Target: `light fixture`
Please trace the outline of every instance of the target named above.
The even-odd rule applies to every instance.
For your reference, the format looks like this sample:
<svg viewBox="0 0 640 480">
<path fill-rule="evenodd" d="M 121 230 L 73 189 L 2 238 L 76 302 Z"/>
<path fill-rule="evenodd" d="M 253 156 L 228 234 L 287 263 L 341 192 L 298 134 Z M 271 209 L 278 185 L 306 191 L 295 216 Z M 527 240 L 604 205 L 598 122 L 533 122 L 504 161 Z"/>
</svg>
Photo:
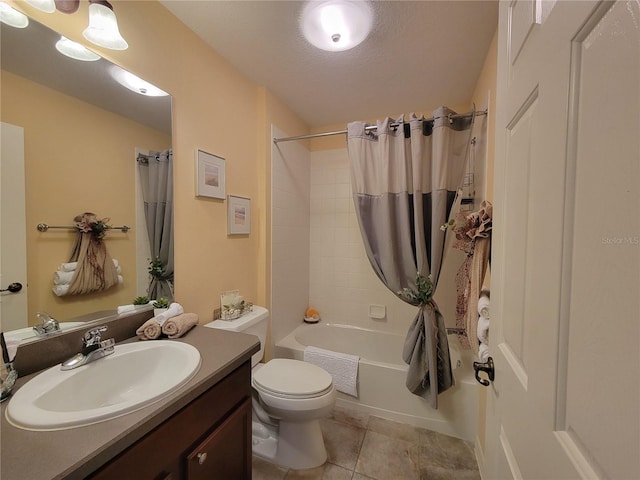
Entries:
<svg viewBox="0 0 640 480">
<path fill-rule="evenodd" d="M 96 61 L 101 58 L 99 55 L 93 52 L 82 45 L 63 36 L 62 35 L 55 46 L 58 51 L 68 57 L 82 61 Z"/>
<path fill-rule="evenodd" d="M 373 25 L 373 12 L 369 1 L 361 0 L 329 0 L 325 1 L 310 1 L 303 11 L 300 23 L 303 34 L 310 43 L 320 49 L 330 51 L 342 51 L 350 49 L 360 44 L 368 35 Z"/>
<path fill-rule="evenodd" d="M 4 23 L 10 26 L 17 28 L 24 28 L 28 26 L 29 22 L 28 17 L 22 13 L 18 11 L 4 2 L 0 2 L 0 22 Z"/>
<path fill-rule="evenodd" d="M 141 95 L 158 97 L 159 96 L 168 96 L 169 94 L 150 83 L 123 69 L 117 66 L 113 66 L 110 71 L 113 78 L 119 83 L 130 90 Z"/>
<path fill-rule="evenodd" d="M 124 50 L 128 48 L 128 44 L 121 35 L 118 28 L 117 20 L 110 3 L 105 0 L 89 0 L 90 4 L 89 9 L 89 26 L 83 31 L 83 35 L 86 39 L 95 44 L 102 47 L 115 50 Z"/>
<path fill-rule="evenodd" d="M 56 10 L 56 6 L 54 0 L 25 0 L 27 4 L 28 4 L 44 12 L 48 13 L 52 13 Z"/>
</svg>

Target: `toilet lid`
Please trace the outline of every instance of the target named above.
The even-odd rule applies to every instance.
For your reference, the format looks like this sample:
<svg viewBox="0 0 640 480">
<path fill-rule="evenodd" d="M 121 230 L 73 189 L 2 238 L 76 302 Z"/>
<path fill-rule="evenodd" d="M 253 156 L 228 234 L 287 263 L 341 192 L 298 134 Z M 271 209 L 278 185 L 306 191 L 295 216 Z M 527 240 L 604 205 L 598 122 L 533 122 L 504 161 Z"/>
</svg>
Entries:
<svg viewBox="0 0 640 480">
<path fill-rule="evenodd" d="M 265 364 L 253 374 L 253 382 L 255 387 L 275 395 L 293 398 L 300 398 L 320 396 L 332 388 L 332 377 L 323 369 L 315 365 L 303 361 L 287 359 L 273 359 Z"/>
</svg>

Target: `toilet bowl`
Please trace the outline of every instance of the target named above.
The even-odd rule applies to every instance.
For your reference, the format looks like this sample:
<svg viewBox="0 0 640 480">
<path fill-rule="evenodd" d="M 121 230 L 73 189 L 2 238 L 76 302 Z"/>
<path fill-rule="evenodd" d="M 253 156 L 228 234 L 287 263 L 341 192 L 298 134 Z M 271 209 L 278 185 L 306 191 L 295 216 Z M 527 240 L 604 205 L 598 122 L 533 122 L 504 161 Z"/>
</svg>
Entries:
<svg viewBox="0 0 640 480">
<path fill-rule="evenodd" d="M 261 350 L 252 357 L 253 416 L 252 429 L 252 445 L 254 454 L 283 467 L 294 469 L 307 469 L 322 465 L 327 457 L 319 421 L 330 414 L 335 404 L 336 395 L 331 376 L 322 368 L 302 361 L 289 359 L 273 359 L 263 364 L 258 362 L 262 359 L 267 326 L 268 311 L 262 307 L 255 306 L 253 311 L 235 320 L 229 321 L 218 320 L 205 325 L 211 328 L 217 328 L 257 335 L 261 343 Z"/>
</svg>

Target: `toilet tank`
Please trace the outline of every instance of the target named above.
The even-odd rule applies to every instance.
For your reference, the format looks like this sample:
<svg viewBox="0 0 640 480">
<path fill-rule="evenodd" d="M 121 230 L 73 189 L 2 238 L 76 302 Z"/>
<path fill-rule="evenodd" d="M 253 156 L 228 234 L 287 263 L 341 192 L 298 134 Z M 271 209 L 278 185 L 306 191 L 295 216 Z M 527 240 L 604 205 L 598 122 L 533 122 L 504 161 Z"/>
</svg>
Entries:
<svg viewBox="0 0 640 480">
<path fill-rule="evenodd" d="M 236 319 L 232 320 L 216 320 L 205 325 L 206 327 L 250 334 L 257 336 L 260 341 L 260 350 L 252 356 L 252 368 L 263 359 L 264 353 L 264 348 L 266 341 L 268 318 L 268 311 L 266 308 L 254 305 L 252 311 L 247 313 Z"/>
</svg>

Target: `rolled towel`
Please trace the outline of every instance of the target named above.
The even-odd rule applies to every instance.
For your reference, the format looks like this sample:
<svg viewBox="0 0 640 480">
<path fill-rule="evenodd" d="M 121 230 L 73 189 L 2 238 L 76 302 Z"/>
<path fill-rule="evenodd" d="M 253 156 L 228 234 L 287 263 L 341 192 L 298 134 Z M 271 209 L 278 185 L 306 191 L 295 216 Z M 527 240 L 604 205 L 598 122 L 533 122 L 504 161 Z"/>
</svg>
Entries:
<svg viewBox="0 0 640 480">
<path fill-rule="evenodd" d="M 480 362 L 485 363 L 487 362 L 490 355 L 489 351 L 489 347 L 487 344 L 481 343 L 479 347 L 478 357 Z"/>
<path fill-rule="evenodd" d="M 128 304 L 130 305 L 126 305 L 118 306 L 117 309 L 117 313 L 119 314 L 134 311 L 136 306 L 132 304 Z"/>
<path fill-rule="evenodd" d="M 173 302 L 175 303 L 171 303 L 167 311 L 160 314 L 154 317 L 154 318 L 161 327 L 168 319 L 184 313 L 183 307 L 179 303 Z"/>
<path fill-rule="evenodd" d="M 64 263 L 60 265 L 59 270 L 65 272 L 74 272 L 77 267 L 77 262 L 67 262 L 69 263 Z"/>
<path fill-rule="evenodd" d="M 122 275 L 117 275 L 117 279 L 119 284 L 122 284 L 124 281 L 124 279 Z"/>
<path fill-rule="evenodd" d="M 69 289 L 70 285 L 66 284 L 67 285 L 55 285 L 52 290 L 53 292 L 56 296 L 63 296 L 67 294 Z"/>
<path fill-rule="evenodd" d="M 480 342 L 489 345 L 489 327 L 490 323 L 488 319 L 482 316 L 480 316 L 478 320 L 477 331 L 477 337 Z"/>
<path fill-rule="evenodd" d="M 54 285 L 69 285 L 76 271 L 69 271 L 57 270 L 54 274 Z"/>
<path fill-rule="evenodd" d="M 171 339 L 178 338 L 185 334 L 187 332 L 193 327 L 198 324 L 199 318 L 197 314 L 193 313 L 184 313 L 168 319 L 162 326 L 162 332 Z"/>
<path fill-rule="evenodd" d="M 142 340 L 148 340 L 157 339 L 161 335 L 162 331 L 160 324 L 156 320 L 155 318 L 151 318 L 139 327 L 136 331 L 137 336 Z"/>
<path fill-rule="evenodd" d="M 483 295 L 479 298 L 478 303 L 478 314 L 483 317 L 484 317 L 489 320 L 490 318 L 490 301 L 488 297 Z"/>
</svg>

